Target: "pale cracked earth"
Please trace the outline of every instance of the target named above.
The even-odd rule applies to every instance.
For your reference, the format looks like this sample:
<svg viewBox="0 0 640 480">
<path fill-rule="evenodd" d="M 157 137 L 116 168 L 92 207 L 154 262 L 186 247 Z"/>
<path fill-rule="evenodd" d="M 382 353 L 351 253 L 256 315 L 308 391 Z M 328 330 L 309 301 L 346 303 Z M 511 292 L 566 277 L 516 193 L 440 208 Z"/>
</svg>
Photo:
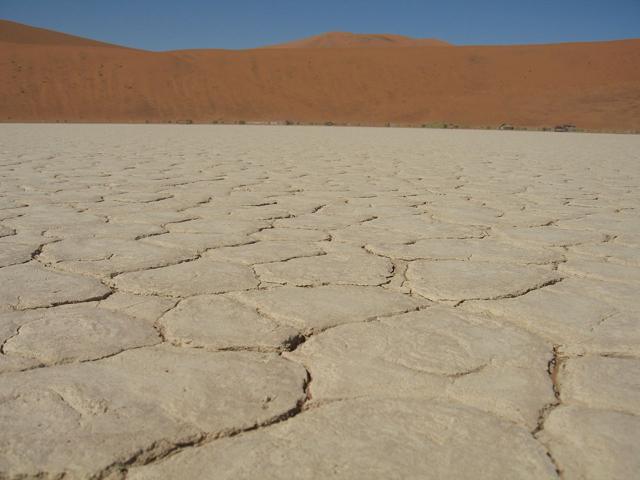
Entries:
<svg viewBox="0 0 640 480">
<path fill-rule="evenodd" d="M 129 479 L 498 479 L 632 479 L 640 476 L 640 137 L 578 134 L 291 127 L 3 125 L 0 136 L 0 478 Z"/>
</svg>

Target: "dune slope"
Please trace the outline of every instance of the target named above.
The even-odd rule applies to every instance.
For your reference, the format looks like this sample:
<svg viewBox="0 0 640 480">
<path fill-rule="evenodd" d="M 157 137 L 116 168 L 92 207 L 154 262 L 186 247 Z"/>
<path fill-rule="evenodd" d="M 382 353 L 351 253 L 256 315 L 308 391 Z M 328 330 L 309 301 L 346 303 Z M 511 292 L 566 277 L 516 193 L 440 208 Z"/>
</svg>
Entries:
<svg viewBox="0 0 640 480">
<path fill-rule="evenodd" d="M 423 124 L 446 122 L 467 126 L 496 126 L 504 122 L 534 127 L 571 123 L 585 129 L 621 131 L 640 130 L 640 40 L 593 43 L 496 47 L 419 46 L 387 48 L 272 48 L 240 51 L 202 50 L 151 52 L 70 40 L 40 34 L 38 42 L 28 41 L 27 33 L 6 33 L 6 22 L 0 25 L 0 120 L 6 122 L 58 121 L 79 122 L 194 122 L 277 121 L 367 124 Z"/>
<path fill-rule="evenodd" d="M 0 42 L 5 43 L 13 43 L 35 45 L 55 45 L 78 46 L 89 46 L 112 47 L 124 48 L 116 45 L 58 32 L 26 25 L 15 22 L 0 19 Z"/>
</svg>

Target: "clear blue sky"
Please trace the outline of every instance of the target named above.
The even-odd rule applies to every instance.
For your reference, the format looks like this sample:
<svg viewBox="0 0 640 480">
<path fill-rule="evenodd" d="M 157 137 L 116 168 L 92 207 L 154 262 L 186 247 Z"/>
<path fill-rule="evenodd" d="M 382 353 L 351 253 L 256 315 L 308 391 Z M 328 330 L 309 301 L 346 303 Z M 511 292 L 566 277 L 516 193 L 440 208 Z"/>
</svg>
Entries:
<svg viewBox="0 0 640 480">
<path fill-rule="evenodd" d="M 511 44 L 603 40 L 640 37 L 640 0 L 399 0 L 389 1 L 367 0 L 228 0 L 224 1 L 184 0 L 0 0 L 0 18 L 7 19 L 96 39 L 144 49 L 157 50 L 192 48 L 248 48 L 287 41 L 328 31 L 351 31 L 361 33 L 395 33 L 418 37 L 435 37 L 457 44 Z"/>
</svg>

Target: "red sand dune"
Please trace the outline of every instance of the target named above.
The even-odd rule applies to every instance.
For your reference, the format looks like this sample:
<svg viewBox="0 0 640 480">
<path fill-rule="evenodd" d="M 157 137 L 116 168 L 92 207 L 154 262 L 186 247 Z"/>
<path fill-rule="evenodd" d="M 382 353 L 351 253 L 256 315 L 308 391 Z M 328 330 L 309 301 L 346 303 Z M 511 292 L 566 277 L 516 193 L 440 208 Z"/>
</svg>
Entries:
<svg viewBox="0 0 640 480">
<path fill-rule="evenodd" d="M 585 129 L 615 131 L 640 131 L 640 40 L 529 46 L 434 46 L 343 48 L 306 48 L 267 48 L 241 51 L 207 50 L 152 52 L 123 48 L 4 21 L 0 23 L 0 120 L 6 122 L 147 122 L 183 122 L 288 121 L 309 123 L 402 124 L 454 123 L 463 126 L 496 126 L 504 122 L 523 126 L 538 127 L 569 123 Z"/>
</svg>

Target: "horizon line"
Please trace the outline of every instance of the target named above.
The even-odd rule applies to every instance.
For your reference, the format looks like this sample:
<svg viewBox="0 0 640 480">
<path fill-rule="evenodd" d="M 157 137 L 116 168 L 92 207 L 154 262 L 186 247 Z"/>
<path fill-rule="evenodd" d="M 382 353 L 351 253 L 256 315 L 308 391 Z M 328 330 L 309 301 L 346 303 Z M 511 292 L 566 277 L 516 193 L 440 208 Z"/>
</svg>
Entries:
<svg viewBox="0 0 640 480">
<path fill-rule="evenodd" d="M 596 40 L 575 40 L 547 41 L 524 43 L 467 43 L 461 44 L 453 43 L 448 40 L 436 37 L 416 37 L 400 33 L 384 32 L 367 32 L 340 30 L 329 30 L 279 42 L 249 47 L 238 47 L 234 48 L 205 46 L 197 47 L 185 47 L 165 49 L 153 49 L 143 48 L 129 44 L 116 42 L 56 29 L 22 22 L 7 18 L 0 18 L 3 21 L 23 26 L 71 36 L 78 38 L 107 44 L 117 47 L 157 53 L 197 50 L 214 50 L 237 51 L 273 49 L 286 49 L 279 46 L 329 34 L 336 33 L 359 35 L 373 35 L 380 36 L 389 35 L 398 36 L 414 40 L 433 40 L 444 42 L 446 45 L 412 46 L 396 46 L 392 48 L 438 48 L 491 47 L 544 46 L 574 44 L 605 43 L 640 40 L 640 36 L 634 37 L 613 38 Z M 309 49 L 344 48 L 353 48 L 351 47 L 299 47 Z M 365 48 L 389 48 L 377 45 Z"/>
</svg>

